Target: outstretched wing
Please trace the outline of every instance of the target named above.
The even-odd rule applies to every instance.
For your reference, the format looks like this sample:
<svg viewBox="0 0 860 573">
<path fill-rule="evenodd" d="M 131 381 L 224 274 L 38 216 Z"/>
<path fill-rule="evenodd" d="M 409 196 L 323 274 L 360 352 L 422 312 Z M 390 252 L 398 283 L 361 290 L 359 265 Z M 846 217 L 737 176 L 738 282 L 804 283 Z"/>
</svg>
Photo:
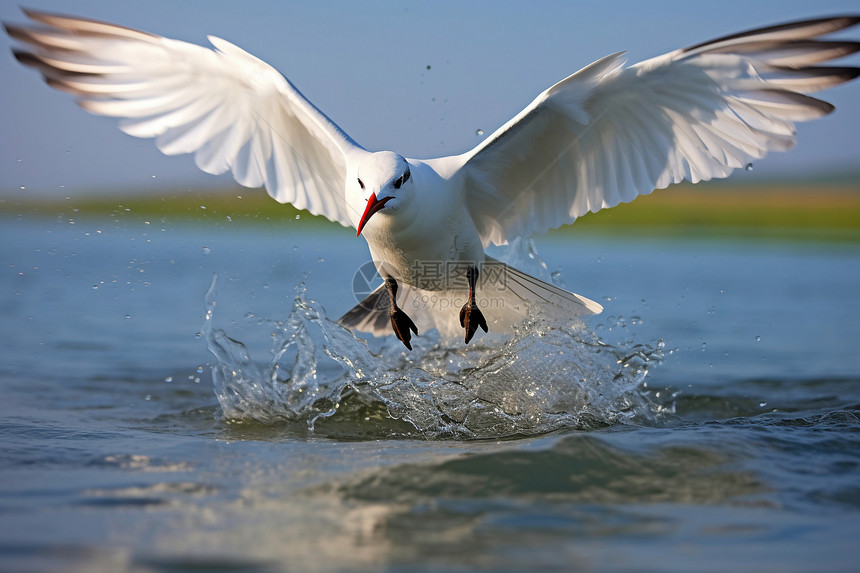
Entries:
<svg viewBox="0 0 860 573">
<path fill-rule="evenodd" d="M 238 183 L 250 187 L 265 186 L 269 194 L 279 202 L 289 203 L 347 226 L 351 225 L 344 196 L 347 157 L 364 150 L 303 96 L 286 78 L 262 61 L 221 38 L 208 37 L 216 50 L 102 22 L 27 10 L 26 14 L 37 24 L 28 26 L 6 25 L 9 35 L 28 46 L 14 53 L 20 62 L 38 68 L 50 86 L 74 94 L 83 108 L 95 114 L 121 118 L 120 129 L 136 137 L 155 137 L 158 148 L 166 154 L 194 153 L 197 166 L 214 175 L 230 170 Z"/>
<path fill-rule="evenodd" d="M 813 119 L 833 111 L 832 105 L 805 94 L 855 79 L 860 70 L 846 67 L 820 67 L 819 63 L 860 51 L 860 43 L 819 40 L 815 38 L 860 23 L 860 17 L 841 17 L 799 22 L 728 36 L 625 67 L 622 52 L 603 58 L 544 91 L 528 107 L 474 149 L 464 155 L 431 160 L 439 172 L 458 173 L 465 178 L 465 201 L 485 243 L 503 244 L 517 236 L 546 231 L 571 222 L 586 213 L 613 206 L 686 179 L 694 182 L 722 177 L 773 150 L 788 150 L 795 142 L 794 122 Z"/>
</svg>

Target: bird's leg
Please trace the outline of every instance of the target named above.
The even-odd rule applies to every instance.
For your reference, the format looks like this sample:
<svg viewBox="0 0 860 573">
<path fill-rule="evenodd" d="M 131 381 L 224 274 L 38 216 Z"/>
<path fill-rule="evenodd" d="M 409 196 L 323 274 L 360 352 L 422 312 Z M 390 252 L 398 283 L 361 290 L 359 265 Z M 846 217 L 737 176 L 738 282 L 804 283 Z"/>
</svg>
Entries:
<svg viewBox="0 0 860 573">
<path fill-rule="evenodd" d="M 385 283 L 389 296 L 389 314 L 393 330 L 398 339 L 411 351 L 412 347 L 410 343 L 411 337 L 410 330 L 417 335 L 418 331 L 410 317 L 397 306 L 396 297 L 398 285 L 394 278 L 390 277 L 385 279 Z"/>
<path fill-rule="evenodd" d="M 464 305 L 461 310 L 459 316 L 461 326 L 465 328 L 465 343 L 468 344 L 479 326 L 486 332 L 488 332 L 487 323 L 482 313 L 478 308 L 475 298 L 475 288 L 479 272 L 477 267 L 470 266 L 467 270 L 467 277 L 469 284 L 469 299 Z"/>
</svg>

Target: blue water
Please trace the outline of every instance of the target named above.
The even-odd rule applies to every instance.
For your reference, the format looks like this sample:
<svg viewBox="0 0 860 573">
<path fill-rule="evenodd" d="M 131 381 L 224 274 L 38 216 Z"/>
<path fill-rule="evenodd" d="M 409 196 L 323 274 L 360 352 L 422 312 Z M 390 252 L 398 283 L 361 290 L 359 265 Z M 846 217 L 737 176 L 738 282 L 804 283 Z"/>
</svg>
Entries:
<svg viewBox="0 0 860 573">
<path fill-rule="evenodd" d="M 216 219 L 195 224 L 121 216 L 86 220 L 68 214 L 56 218 L 4 217 L 0 226 L 0 335 L 0 569 L 12 571 L 572 571 L 854 571 L 860 554 L 860 374 L 860 248 L 854 245 L 566 236 L 538 241 L 540 256 L 566 287 L 601 302 L 607 311 L 572 330 L 539 323 L 508 341 L 482 337 L 465 348 L 422 333 L 412 354 L 394 341 L 356 338 L 332 322 L 353 304 L 352 277 L 368 255 L 361 239 L 299 221 L 256 227 Z"/>
</svg>

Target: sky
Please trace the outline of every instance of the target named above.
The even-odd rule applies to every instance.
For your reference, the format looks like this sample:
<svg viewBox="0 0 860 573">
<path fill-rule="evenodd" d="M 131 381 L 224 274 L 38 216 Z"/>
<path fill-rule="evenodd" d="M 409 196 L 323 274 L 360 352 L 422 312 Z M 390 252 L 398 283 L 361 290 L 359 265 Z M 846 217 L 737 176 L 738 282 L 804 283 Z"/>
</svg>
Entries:
<svg viewBox="0 0 860 573">
<path fill-rule="evenodd" d="M 729 33 L 800 18 L 860 12 L 860 0 L 809 0 L 692 2 L 688 0 L 614 1 L 433 1 L 298 2 L 145 0 L 140 2 L 108 0 L 29 0 L 27 7 L 95 18 L 207 46 L 207 34 L 223 37 L 269 63 L 286 76 L 315 104 L 364 147 L 371 150 L 389 149 L 410 157 L 423 158 L 463 153 L 520 111 L 542 90 L 600 57 L 625 49 L 631 63 Z M 232 186 L 230 175 L 214 176 L 198 171 L 191 156 L 164 157 L 151 141 L 131 138 L 118 130 L 114 119 L 92 116 L 80 109 L 70 95 L 48 88 L 34 70 L 24 68 L 13 59 L 9 37 L 0 32 L 0 196 L 67 196 L 75 194 L 179 191 L 184 188 Z M 860 85 L 859 81 L 827 91 L 821 97 L 838 106 L 835 114 L 799 126 L 798 146 L 787 154 L 773 154 L 756 163 L 752 172 L 737 172 L 734 179 L 813 178 L 860 168 Z M 0 21 L 25 22 L 17 2 L 0 0 Z M 860 28 L 841 35 L 860 39 Z M 841 62 L 860 66 L 859 56 Z"/>
</svg>

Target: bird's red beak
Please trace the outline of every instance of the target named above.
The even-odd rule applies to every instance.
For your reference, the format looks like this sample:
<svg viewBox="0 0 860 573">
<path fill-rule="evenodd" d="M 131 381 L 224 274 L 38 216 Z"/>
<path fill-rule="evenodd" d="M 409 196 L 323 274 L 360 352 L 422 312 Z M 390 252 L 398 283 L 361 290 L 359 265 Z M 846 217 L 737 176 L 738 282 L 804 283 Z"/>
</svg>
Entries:
<svg viewBox="0 0 860 573">
<path fill-rule="evenodd" d="M 371 194 L 370 198 L 368 199 L 366 207 L 357 228 L 357 237 L 360 235 L 365 225 L 372 215 L 383 208 L 388 200 L 389 200 L 393 197 L 386 197 L 381 200 L 377 200 L 376 194 Z"/>
</svg>

